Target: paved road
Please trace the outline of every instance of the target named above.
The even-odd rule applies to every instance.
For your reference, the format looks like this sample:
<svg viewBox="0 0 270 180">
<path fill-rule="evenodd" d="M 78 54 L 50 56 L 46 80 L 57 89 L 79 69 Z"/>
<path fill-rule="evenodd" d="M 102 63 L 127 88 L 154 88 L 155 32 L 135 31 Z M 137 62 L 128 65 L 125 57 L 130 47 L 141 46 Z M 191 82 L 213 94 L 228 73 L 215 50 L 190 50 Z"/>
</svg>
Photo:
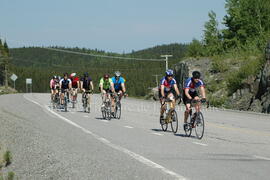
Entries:
<svg viewBox="0 0 270 180">
<path fill-rule="evenodd" d="M 100 108 L 101 102 L 98 94 L 93 97 L 91 114 L 83 113 L 80 107 L 64 112 L 52 110 L 48 100 L 50 94 L 18 94 L 0 96 L 0 143 L 4 144 L 13 152 L 14 160 L 8 170 L 14 170 L 19 179 L 121 179 L 198 179 L 202 180 L 217 179 L 270 179 L 270 116 L 259 114 L 228 111 L 221 111 L 213 109 L 204 111 L 206 122 L 206 130 L 204 138 L 200 140 L 185 137 L 181 126 L 180 130 L 175 136 L 170 132 L 162 132 L 158 120 L 159 103 L 129 98 L 122 100 L 123 109 L 122 119 L 107 121 L 101 118 Z M 177 109 L 181 122 L 183 114 L 181 106 Z"/>
</svg>

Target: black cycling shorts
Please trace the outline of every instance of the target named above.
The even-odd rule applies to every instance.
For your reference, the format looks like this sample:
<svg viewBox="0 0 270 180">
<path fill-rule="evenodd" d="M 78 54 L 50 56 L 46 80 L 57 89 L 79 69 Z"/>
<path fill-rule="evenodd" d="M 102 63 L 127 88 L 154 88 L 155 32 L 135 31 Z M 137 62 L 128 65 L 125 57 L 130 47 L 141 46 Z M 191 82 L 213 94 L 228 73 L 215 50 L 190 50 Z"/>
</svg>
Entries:
<svg viewBox="0 0 270 180">
<path fill-rule="evenodd" d="M 183 102 L 186 106 L 186 104 L 190 104 L 191 102 L 190 98 L 189 100 L 185 93 L 183 90 Z M 197 91 L 193 91 L 195 92 L 189 92 L 189 94 L 192 98 L 193 99 L 197 96 L 199 96 Z"/>
<path fill-rule="evenodd" d="M 173 90 L 169 90 L 171 91 L 164 91 L 165 98 L 167 98 L 167 96 L 171 93 L 173 93 L 174 97 L 176 97 L 176 92 Z M 159 97 L 161 100 L 162 96 L 161 91 L 159 88 Z"/>
</svg>

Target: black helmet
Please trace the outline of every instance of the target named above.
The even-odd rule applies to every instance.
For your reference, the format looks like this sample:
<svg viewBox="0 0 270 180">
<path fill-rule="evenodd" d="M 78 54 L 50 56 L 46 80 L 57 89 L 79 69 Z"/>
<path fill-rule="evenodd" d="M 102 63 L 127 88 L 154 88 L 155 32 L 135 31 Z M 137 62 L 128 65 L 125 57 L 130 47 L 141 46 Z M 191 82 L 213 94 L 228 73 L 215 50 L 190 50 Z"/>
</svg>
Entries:
<svg viewBox="0 0 270 180">
<path fill-rule="evenodd" d="M 88 77 L 89 76 L 88 72 L 85 72 L 84 75 L 84 77 Z"/>
<path fill-rule="evenodd" d="M 195 71 L 191 73 L 193 74 L 192 75 L 193 79 L 199 79 L 201 75 L 199 71 Z"/>
</svg>

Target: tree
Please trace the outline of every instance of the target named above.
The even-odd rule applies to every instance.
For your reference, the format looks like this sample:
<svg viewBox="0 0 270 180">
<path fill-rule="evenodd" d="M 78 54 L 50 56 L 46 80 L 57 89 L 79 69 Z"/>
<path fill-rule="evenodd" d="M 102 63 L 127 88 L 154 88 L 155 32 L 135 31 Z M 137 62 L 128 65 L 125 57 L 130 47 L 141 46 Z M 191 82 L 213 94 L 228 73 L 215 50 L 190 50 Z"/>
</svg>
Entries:
<svg viewBox="0 0 270 180">
<path fill-rule="evenodd" d="M 218 28 L 218 22 L 216 19 L 216 13 L 212 11 L 210 11 L 208 15 L 210 19 L 209 20 L 209 21 L 205 23 L 204 27 L 205 27 L 204 33 L 204 37 L 203 42 L 206 47 L 207 55 L 211 55 L 220 54 L 222 51 L 222 47 L 221 34 Z"/>
<path fill-rule="evenodd" d="M 187 51 L 187 55 L 191 57 L 199 57 L 204 56 L 204 48 L 202 44 L 199 40 L 195 39 L 193 39 L 191 43 L 189 45 Z"/>
<path fill-rule="evenodd" d="M 250 43 L 256 43 L 257 46 L 260 47 L 260 44 L 265 44 L 265 36 L 270 30 L 270 5 L 269 0 L 226 0 L 226 4 L 225 9 L 226 7 L 227 14 L 224 18 L 223 24 L 227 27 L 223 31 L 224 43 L 226 48 L 232 48 L 239 47 L 241 48 L 245 46 Z"/>
</svg>

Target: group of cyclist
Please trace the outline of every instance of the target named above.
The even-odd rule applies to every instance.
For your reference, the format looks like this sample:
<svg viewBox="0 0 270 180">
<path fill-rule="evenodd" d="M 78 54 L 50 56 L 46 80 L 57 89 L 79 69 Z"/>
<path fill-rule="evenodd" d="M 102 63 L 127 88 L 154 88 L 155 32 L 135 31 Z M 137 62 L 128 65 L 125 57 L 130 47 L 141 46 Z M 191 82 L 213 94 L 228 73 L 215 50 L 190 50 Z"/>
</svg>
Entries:
<svg viewBox="0 0 270 180">
<path fill-rule="evenodd" d="M 72 94 L 73 99 L 71 100 L 76 101 L 77 101 L 77 95 L 80 90 L 82 93 L 82 97 L 84 97 L 85 93 L 89 93 L 87 92 L 93 93 L 94 89 L 93 81 L 91 77 L 89 76 L 88 72 L 83 73 L 83 77 L 79 78 L 76 73 L 71 73 L 69 76 L 68 73 L 64 73 L 63 78 L 59 77 L 60 76 L 55 76 L 50 80 L 51 98 L 52 102 L 57 93 L 60 93 L 60 103 L 63 108 L 64 100 L 64 93 L 68 93 L 68 100 L 69 98 L 69 94 Z M 117 94 L 120 98 L 121 100 L 122 96 L 127 96 L 125 84 L 125 79 L 121 76 L 121 72 L 117 71 L 116 71 L 114 77 L 110 78 L 109 74 L 104 74 L 104 75 L 100 80 L 99 85 L 99 89 L 102 95 L 102 108 L 104 105 L 105 96 L 107 95 L 111 98 L 112 106 L 113 108 L 115 103 L 114 99 L 114 96 L 111 96 Z M 113 111 L 114 113 L 114 107 L 113 109 L 112 107 Z"/>
<path fill-rule="evenodd" d="M 192 77 L 188 78 L 185 82 L 183 90 L 182 98 L 184 103 L 186 107 L 186 109 L 184 113 L 184 129 L 187 124 L 187 120 L 191 109 L 191 104 L 192 100 L 197 100 L 201 100 L 202 103 L 206 102 L 205 84 L 203 82 L 200 78 L 201 74 L 197 71 L 192 72 Z M 165 76 L 161 79 L 159 89 L 159 96 L 161 105 L 160 116 L 160 120 L 164 120 L 164 116 L 163 116 L 165 109 L 165 100 L 168 99 L 172 99 L 173 109 L 175 108 L 176 100 L 179 100 L 179 104 L 181 101 L 181 96 L 179 88 L 178 88 L 176 80 L 174 78 L 174 74 L 173 70 L 170 69 L 165 72 Z M 195 105 L 196 112 L 200 112 L 200 102 Z M 200 99 L 199 94 L 197 90 L 199 88 L 202 98 Z"/>
<path fill-rule="evenodd" d="M 175 79 L 173 70 L 170 69 L 165 72 L 165 76 L 161 79 L 159 87 L 159 96 L 161 105 L 160 114 L 160 119 L 164 119 L 163 115 L 165 110 L 165 100 L 169 98 L 173 103 L 173 108 L 175 108 L 176 102 L 178 99 L 181 103 L 181 96 L 186 107 L 184 114 L 184 126 L 186 125 L 190 110 L 191 110 L 191 104 L 192 100 L 201 100 L 202 103 L 206 101 L 205 84 L 200 78 L 201 76 L 200 72 L 196 71 L 192 72 L 192 77 L 188 78 L 185 82 L 182 95 L 178 87 Z M 63 104 L 64 92 L 73 90 L 76 99 L 79 88 L 82 91 L 82 97 L 87 90 L 93 92 L 94 88 L 92 79 L 86 71 L 81 79 L 73 72 L 69 77 L 67 72 L 62 79 L 56 76 L 53 77 L 50 82 L 51 94 L 52 100 L 56 93 L 60 92 L 61 104 Z M 127 96 L 125 84 L 125 79 L 121 75 L 120 71 L 116 71 L 113 77 L 110 78 L 109 74 L 105 74 L 99 81 L 99 89 L 102 95 L 102 109 L 104 106 L 104 102 L 107 96 L 111 98 L 112 106 L 112 113 L 114 113 L 114 109 L 115 103 L 114 95 L 118 94 L 121 100 L 122 96 Z M 195 105 L 196 112 L 200 111 L 200 105 L 199 103 Z M 200 91 L 201 97 L 200 99 L 197 89 L 201 90 Z"/>
</svg>

